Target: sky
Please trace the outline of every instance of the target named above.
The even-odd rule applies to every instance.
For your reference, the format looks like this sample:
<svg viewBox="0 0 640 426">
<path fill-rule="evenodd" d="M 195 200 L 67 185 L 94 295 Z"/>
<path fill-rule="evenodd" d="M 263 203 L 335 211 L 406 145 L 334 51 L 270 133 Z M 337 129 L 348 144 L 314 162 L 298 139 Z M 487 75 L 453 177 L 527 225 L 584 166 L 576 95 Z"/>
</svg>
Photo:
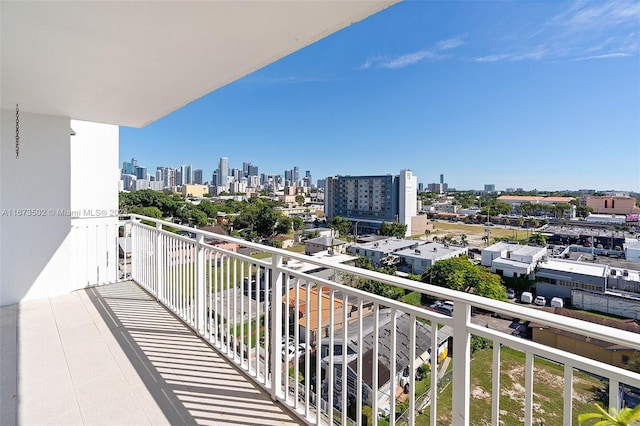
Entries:
<svg viewBox="0 0 640 426">
<path fill-rule="evenodd" d="M 382 175 L 410 168 L 422 183 L 438 182 L 441 173 L 450 187 L 458 189 L 482 189 L 485 184 L 495 184 L 498 191 L 509 187 L 544 190 L 583 189 L 640 191 L 640 1 L 424 1 L 399 3 L 228 85 L 143 128 L 120 128 L 120 163 L 135 158 L 152 173 L 157 166 L 177 167 L 185 163 L 203 169 L 205 179 L 209 179 L 221 156 L 229 157 L 229 167 L 241 169 L 244 161 L 258 166 L 260 173 L 281 174 L 297 165 L 303 174 L 309 169 L 314 180 L 335 175 Z"/>
</svg>

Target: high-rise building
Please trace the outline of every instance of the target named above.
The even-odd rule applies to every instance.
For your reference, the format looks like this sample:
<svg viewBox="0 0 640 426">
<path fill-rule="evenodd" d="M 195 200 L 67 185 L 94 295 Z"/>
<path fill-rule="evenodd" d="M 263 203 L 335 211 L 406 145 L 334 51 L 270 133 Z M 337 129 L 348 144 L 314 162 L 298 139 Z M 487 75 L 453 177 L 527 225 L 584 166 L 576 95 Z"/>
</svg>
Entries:
<svg viewBox="0 0 640 426">
<path fill-rule="evenodd" d="M 444 174 L 440 174 L 440 184 L 444 184 Z"/>
<path fill-rule="evenodd" d="M 203 170 L 201 169 L 196 169 L 194 170 L 193 171 L 193 184 L 202 185 L 203 183 Z"/>
<path fill-rule="evenodd" d="M 134 173 L 137 178 L 138 179 L 142 179 L 146 180 L 147 178 L 147 168 L 142 166 L 135 166 L 134 169 Z"/>
<path fill-rule="evenodd" d="M 407 235 L 411 235 L 411 218 L 417 214 L 417 177 L 408 170 L 402 170 L 399 175 L 369 176 L 346 176 L 328 177 L 325 181 L 325 215 L 328 221 L 337 216 L 345 217 L 358 226 L 359 232 L 375 232 L 383 222 L 391 222 L 396 221 L 407 226 Z"/>
<path fill-rule="evenodd" d="M 135 168 L 137 165 L 137 161 L 134 157 L 133 159 L 132 157 L 131 162 L 123 162 L 122 170 L 122 174 L 133 175 L 135 175 Z"/>
<path fill-rule="evenodd" d="M 484 192 L 487 193 L 493 193 L 496 191 L 495 188 L 495 184 L 485 184 L 484 187 Z"/>
<path fill-rule="evenodd" d="M 294 166 L 293 170 L 293 174 L 292 179 L 294 184 L 297 184 L 300 179 L 299 172 L 299 168 L 298 166 Z"/>
<path fill-rule="evenodd" d="M 192 166 L 190 165 L 183 165 L 180 167 L 181 181 L 181 185 L 192 184 L 193 182 Z"/>
<path fill-rule="evenodd" d="M 219 163 L 218 174 L 218 186 L 226 186 L 228 183 L 229 168 L 228 159 L 227 157 L 220 157 Z"/>
<path fill-rule="evenodd" d="M 251 163 L 247 162 L 243 162 L 243 170 L 242 168 L 243 175 L 244 177 L 248 177 L 250 175 L 249 170 L 250 166 L 251 168 Z"/>
<path fill-rule="evenodd" d="M 254 166 L 250 164 L 248 170 L 248 175 L 246 176 L 259 176 L 259 171 L 258 166 Z"/>
</svg>

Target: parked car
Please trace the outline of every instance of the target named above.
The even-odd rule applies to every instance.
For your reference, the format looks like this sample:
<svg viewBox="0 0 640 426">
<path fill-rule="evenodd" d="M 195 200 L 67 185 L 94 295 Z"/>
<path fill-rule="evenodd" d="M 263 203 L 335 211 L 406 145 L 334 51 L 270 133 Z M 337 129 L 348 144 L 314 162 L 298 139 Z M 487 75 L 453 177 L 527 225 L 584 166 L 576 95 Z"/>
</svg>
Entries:
<svg viewBox="0 0 640 426">
<path fill-rule="evenodd" d="M 546 304 L 546 298 L 543 296 L 537 296 L 534 301 L 534 304 L 541 306 L 545 306 Z"/>
<path fill-rule="evenodd" d="M 515 290 L 510 288 L 511 289 L 507 289 L 507 295 L 508 299 L 515 299 L 516 295 L 516 294 Z"/>
</svg>

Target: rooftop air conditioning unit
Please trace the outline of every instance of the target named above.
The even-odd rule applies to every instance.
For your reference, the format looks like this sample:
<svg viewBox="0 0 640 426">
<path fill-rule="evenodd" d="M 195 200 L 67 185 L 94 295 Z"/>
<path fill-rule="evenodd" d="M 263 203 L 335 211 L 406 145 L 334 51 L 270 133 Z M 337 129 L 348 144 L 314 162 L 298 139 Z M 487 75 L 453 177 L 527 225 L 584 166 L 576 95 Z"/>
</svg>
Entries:
<svg viewBox="0 0 640 426">
<path fill-rule="evenodd" d="M 623 270 L 623 276 L 628 277 L 629 275 L 629 274 L 628 270 Z"/>
<path fill-rule="evenodd" d="M 422 253 L 421 252 L 419 249 L 415 249 L 415 253 L 418 254 Z"/>
<path fill-rule="evenodd" d="M 610 275 L 615 276 L 617 272 L 616 270 L 611 270 L 610 273 Z"/>
</svg>

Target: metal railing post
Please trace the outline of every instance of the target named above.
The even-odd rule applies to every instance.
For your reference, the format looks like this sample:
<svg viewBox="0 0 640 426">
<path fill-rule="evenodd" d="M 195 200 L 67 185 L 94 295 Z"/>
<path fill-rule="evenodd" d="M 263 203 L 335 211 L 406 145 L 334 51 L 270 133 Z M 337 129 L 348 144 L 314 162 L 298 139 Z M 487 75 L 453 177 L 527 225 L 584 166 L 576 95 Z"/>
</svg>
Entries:
<svg viewBox="0 0 640 426">
<path fill-rule="evenodd" d="M 196 308 L 196 325 L 198 332 L 203 336 L 205 332 L 206 322 L 206 297 L 205 274 L 205 251 L 203 246 L 204 240 L 204 234 L 197 234 L 196 243 L 196 260 L 195 258 L 196 266 L 195 276 Z"/>
<path fill-rule="evenodd" d="M 267 294 L 271 297 L 267 298 L 267 302 L 270 306 L 271 316 L 270 320 L 271 324 L 270 343 L 272 353 L 270 358 L 271 366 L 271 400 L 275 400 L 286 395 L 282 390 L 282 364 L 283 362 L 281 354 L 282 350 L 282 337 L 283 293 L 284 275 L 281 268 L 283 263 L 282 255 L 278 254 L 272 255 L 271 278 L 271 283 L 267 283 L 267 285 L 271 284 L 271 289 L 269 289 Z"/>
<path fill-rule="evenodd" d="M 162 261 L 164 253 L 162 241 L 162 226 L 160 222 L 156 222 L 155 247 L 156 280 L 157 292 L 156 296 L 158 300 L 164 302 L 165 298 L 164 291 L 164 281 L 162 266 Z"/>
<path fill-rule="evenodd" d="M 470 334 L 467 327 L 470 322 L 471 312 L 471 305 L 460 302 L 455 302 L 453 317 L 453 363 L 454 367 L 453 371 L 452 390 L 456 396 L 453 400 L 452 413 L 452 424 L 455 426 L 469 426 L 469 420 L 470 371 Z"/>
</svg>

